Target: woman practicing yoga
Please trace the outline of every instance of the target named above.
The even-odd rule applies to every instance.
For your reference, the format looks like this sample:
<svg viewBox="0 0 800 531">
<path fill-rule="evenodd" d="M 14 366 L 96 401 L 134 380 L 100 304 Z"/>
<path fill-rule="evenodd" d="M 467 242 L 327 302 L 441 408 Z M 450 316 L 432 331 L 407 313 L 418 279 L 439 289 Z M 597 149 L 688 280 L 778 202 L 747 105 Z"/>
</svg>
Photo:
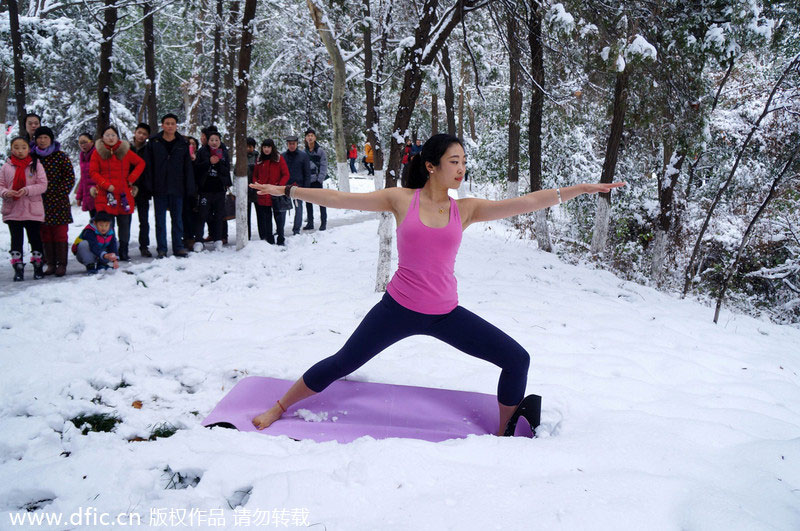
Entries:
<svg viewBox="0 0 800 531">
<path fill-rule="evenodd" d="M 284 195 L 330 208 L 392 212 L 396 218 L 399 265 L 381 301 L 371 309 L 341 350 L 311 367 L 271 408 L 255 417 L 252 422 L 259 430 L 270 426 L 293 404 L 323 390 L 334 381 L 353 372 L 390 345 L 409 336 L 423 334 L 437 338 L 466 353 L 493 363 L 501 368 L 497 392 L 499 408 L 499 436 L 505 432 L 506 425 L 524 396 L 530 357 L 524 348 L 498 328 L 458 305 L 457 286 L 454 270 L 455 259 L 461 242 L 463 230 L 473 223 L 501 219 L 546 208 L 581 195 L 609 191 L 626 183 L 584 184 L 564 188 L 539 191 L 515 198 L 499 201 L 470 198 L 455 200 L 449 197 L 448 190 L 458 188 L 465 175 L 466 157 L 461 141 L 455 136 L 440 134 L 430 138 L 407 166 L 402 188 L 389 188 L 369 193 L 345 193 L 334 190 L 255 184 L 249 185 L 261 194 Z"/>
</svg>

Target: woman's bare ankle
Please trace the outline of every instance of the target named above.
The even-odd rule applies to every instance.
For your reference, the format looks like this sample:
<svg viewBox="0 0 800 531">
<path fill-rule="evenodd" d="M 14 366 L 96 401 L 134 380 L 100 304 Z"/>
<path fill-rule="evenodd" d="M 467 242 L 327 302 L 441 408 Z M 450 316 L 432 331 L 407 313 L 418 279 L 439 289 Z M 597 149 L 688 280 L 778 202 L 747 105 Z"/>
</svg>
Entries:
<svg viewBox="0 0 800 531">
<path fill-rule="evenodd" d="M 268 427 L 282 416 L 283 410 L 276 404 L 275 406 L 255 417 L 252 422 L 255 427 L 259 429 L 264 429 Z"/>
</svg>

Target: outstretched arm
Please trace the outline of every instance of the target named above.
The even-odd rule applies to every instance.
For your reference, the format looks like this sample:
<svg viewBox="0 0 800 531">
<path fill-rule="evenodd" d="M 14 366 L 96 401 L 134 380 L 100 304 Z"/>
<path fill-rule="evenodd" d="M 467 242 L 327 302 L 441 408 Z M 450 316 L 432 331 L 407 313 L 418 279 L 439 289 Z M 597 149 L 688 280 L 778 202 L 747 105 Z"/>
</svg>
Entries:
<svg viewBox="0 0 800 531">
<path fill-rule="evenodd" d="M 501 219 L 539 210 L 559 204 L 559 192 L 562 203 L 583 194 L 606 193 L 615 188 L 625 186 L 625 182 L 612 183 L 582 184 L 562 188 L 536 191 L 519 197 L 498 201 L 473 198 L 467 198 L 459 201 L 459 209 L 463 211 L 462 218 L 466 217 L 465 227 L 471 223 Z"/>
<path fill-rule="evenodd" d="M 395 200 L 402 189 L 394 188 L 384 189 L 368 193 L 346 193 L 331 189 L 307 188 L 297 186 L 292 189 L 292 198 L 316 204 L 324 207 L 378 212 L 385 211 L 394 212 Z M 253 183 L 249 187 L 258 190 L 258 195 L 273 195 L 277 196 L 284 195 L 285 186 Z"/>
</svg>

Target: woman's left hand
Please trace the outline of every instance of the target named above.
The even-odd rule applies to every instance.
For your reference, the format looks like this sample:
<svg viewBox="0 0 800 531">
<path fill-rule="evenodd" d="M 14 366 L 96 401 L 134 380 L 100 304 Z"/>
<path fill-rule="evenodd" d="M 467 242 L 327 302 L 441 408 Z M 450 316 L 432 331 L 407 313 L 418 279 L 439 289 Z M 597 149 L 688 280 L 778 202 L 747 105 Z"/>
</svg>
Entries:
<svg viewBox="0 0 800 531">
<path fill-rule="evenodd" d="M 588 194 L 603 193 L 608 193 L 613 189 L 621 187 L 626 185 L 626 182 L 617 182 L 613 183 L 590 183 L 584 184 L 585 189 L 584 193 Z"/>
<path fill-rule="evenodd" d="M 253 183 L 249 185 L 249 187 L 258 191 L 258 195 L 269 195 L 280 196 L 285 194 L 285 186 L 280 186 L 268 184 Z"/>
</svg>

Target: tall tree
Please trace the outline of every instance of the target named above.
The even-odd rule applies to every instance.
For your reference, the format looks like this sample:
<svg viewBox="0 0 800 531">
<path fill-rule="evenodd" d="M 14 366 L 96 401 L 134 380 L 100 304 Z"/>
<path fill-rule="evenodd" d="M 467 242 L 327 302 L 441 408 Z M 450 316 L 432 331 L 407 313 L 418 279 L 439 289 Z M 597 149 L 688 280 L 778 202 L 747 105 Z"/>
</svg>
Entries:
<svg viewBox="0 0 800 531">
<path fill-rule="evenodd" d="M 508 178 L 507 197 L 512 198 L 519 195 L 519 177 L 521 118 L 522 109 L 521 70 L 521 62 L 522 56 L 519 38 L 518 12 L 519 2 L 512 4 L 506 4 L 505 12 L 509 61 L 509 107 L 507 172 Z"/>
<path fill-rule="evenodd" d="M 14 0 L 8 2 L 10 29 L 12 40 L 14 70 L 15 84 L 15 96 L 17 117 L 19 125 L 19 132 L 24 134 L 25 130 L 26 101 L 25 86 L 25 69 L 22 61 L 23 53 L 19 23 L 18 4 Z"/>
<path fill-rule="evenodd" d="M 224 81 L 225 96 L 223 99 L 224 105 L 223 114 L 228 134 L 233 134 L 236 128 L 235 93 L 234 89 L 236 73 L 236 66 L 238 63 L 238 56 L 240 32 L 239 31 L 240 0 L 231 0 L 228 14 L 226 46 L 225 48 L 227 69 Z"/>
<path fill-rule="evenodd" d="M 385 182 L 385 187 L 395 187 L 400 174 L 404 138 L 420 92 L 424 67 L 429 65 L 433 62 L 452 31 L 461 20 L 462 16 L 475 8 L 477 0 L 459 0 L 452 6 L 445 10 L 441 18 L 437 18 L 438 0 L 426 0 L 421 12 L 422 16 L 417 25 L 412 46 L 405 48 L 400 63 L 406 65 L 399 103 L 392 129 L 392 138 Z M 391 230 L 384 226 L 380 236 L 381 246 L 392 244 Z M 388 269 L 388 265 L 381 262 L 390 258 L 391 253 L 379 252 L 379 271 Z M 385 291 L 388 279 L 377 278 L 376 283 L 377 291 Z M 391 227 L 391 218 L 387 218 L 388 226 Z"/>
<path fill-rule="evenodd" d="M 447 133 L 451 135 L 456 135 L 457 131 L 456 125 L 455 104 L 455 96 L 453 86 L 453 74 L 449 50 L 446 44 L 442 46 L 441 57 L 441 69 L 445 82 L 445 105 L 447 128 Z"/>
<path fill-rule="evenodd" d="M 256 0 L 246 0 L 242 19 L 241 36 L 241 43 L 239 55 L 238 73 L 236 83 L 236 113 L 235 146 L 236 157 L 234 169 L 234 186 L 236 194 L 236 242 L 237 250 L 242 249 L 247 243 L 249 233 L 247 222 L 248 196 L 247 163 L 247 141 L 248 105 L 247 105 L 250 77 L 253 30 L 251 23 L 255 17 L 256 5 Z"/>
<path fill-rule="evenodd" d="M 764 118 L 772 111 L 771 106 L 772 101 L 786 77 L 800 65 L 800 54 L 797 54 L 789 63 L 773 86 L 761 113 L 752 126 L 747 136 L 744 140 L 739 150 L 733 165 L 726 179 L 718 191 L 709 207 L 702 226 L 696 240 L 693 251 L 686 269 L 684 280 L 683 297 L 688 292 L 697 257 L 704 237 L 712 216 L 723 195 L 731 183 L 741 161 L 745 151 Z"/>
<path fill-rule="evenodd" d="M 100 68 L 98 76 L 97 91 L 98 97 L 97 126 L 96 135 L 98 139 L 101 135 L 104 129 L 110 124 L 112 83 L 111 62 L 113 50 L 113 42 L 118 16 L 116 0 L 104 0 L 103 21 L 101 30 L 100 63 Z"/>
<path fill-rule="evenodd" d="M 311 13 L 311 16 L 333 64 L 334 72 L 334 80 L 330 106 L 332 123 L 333 127 L 338 184 L 339 190 L 346 192 L 350 192 L 349 179 L 350 174 L 347 161 L 347 153 L 342 114 L 346 76 L 345 65 L 341 50 L 336 40 L 331 23 L 327 18 L 318 4 L 313 0 L 307 0 L 307 4 Z"/>
<path fill-rule="evenodd" d="M 220 84 L 221 78 L 220 68 L 221 68 L 223 9 L 223 0 L 216 0 L 216 15 L 214 21 L 214 51 L 212 71 L 211 120 L 212 125 L 218 123 L 220 112 Z"/>
<path fill-rule="evenodd" d="M 455 4 L 445 10 L 440 18 L 437 14 L 439 4 L 438 0 L 426 0 L 421 10 L 421 17 L 415 30 L 414 43 L 410 46 L 405 48 L 401 60 L 405 67 L 399 102 L 392 128 L 392 139 L 386 177 L 388 186 L 395 186 L 400 175 L 404 138 L 420 92 L 424 67 L 432 63 L 452 31 L 461 22 L 461 17 L 484 4 L 478 4 L 479 0 L 457 0 Z"/>
<path fill-rule="evenodd" d="M 542 131 L 544 100 L 544 47 L 542 39 L 543 7 L 538 0 L 533 0 L 529 7 L 528 35 L 531 63 L 531 101 L 529 113 L 529 145 L 530 165 L 529 170 L 531 191 L 537 191 L 542 189 Z M 533 213 L 536 238 L 540 249 L 548 252 L 552 251 L 546 219 L 547 209 L 542 209 Z"/>
<path fill-rule="evenodd" d="M 147 122 L 154 133 L 158 128 L 157 103 L 157 95 L 155 63 L 154 15 L 152 3 L 148 1 L 143 4 L 143 29 L 145 66 L 146 88 L 143 106 L 146 110 L 147 118 Z"/>
<path fill-rule="evenodd" d="M 724 298 L 731 279 L 736 272 L 744 249 L 748 242 L 755 226 L 766 209 L 772 200 L 777 196 L 778 190 L 787 173 L 791 169 L 796 157 L 800 151 L 800 143 L 797 143 L 790 155 L 782 170 L 775 178 L 772 183 L 771 187 L 756 213 L 751 220 L 744 233 L 734 259 L 726 271 L 716 302 L 715 311 L 713 322 L 717 323 Z"/>
</svg>

